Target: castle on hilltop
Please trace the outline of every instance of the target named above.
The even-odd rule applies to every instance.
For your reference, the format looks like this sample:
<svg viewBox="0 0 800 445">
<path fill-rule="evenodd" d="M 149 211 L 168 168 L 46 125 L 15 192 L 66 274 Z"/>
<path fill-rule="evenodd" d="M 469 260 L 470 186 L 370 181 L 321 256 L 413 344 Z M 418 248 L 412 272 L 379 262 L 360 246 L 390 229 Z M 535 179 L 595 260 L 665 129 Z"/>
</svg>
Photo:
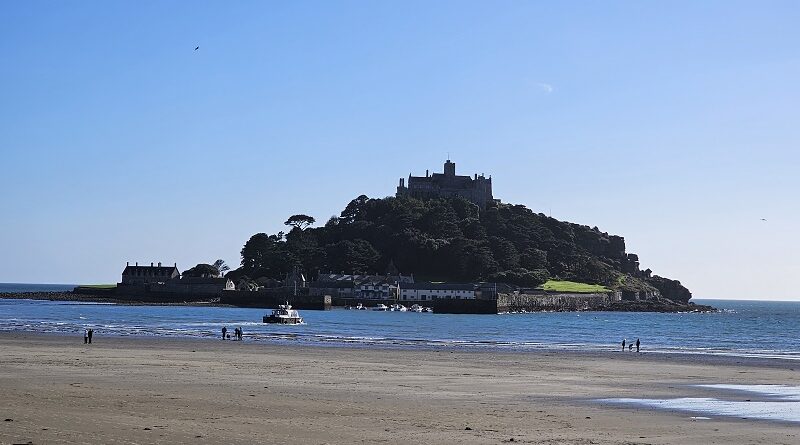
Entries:
<svg viewBox="0 0 800 445">
<path fill-rule="evenodd" d="M 493 200 L 491 177 L 487 178 L 482 175 L 475 174 L 473 178 L 469 176 L 459 176 L 455 174 L 455 164 L 448 159 L 444 164 L 444 173 L 436 173 L 430 174 L 427 169 L 425 177 L 409 176 L 407 186 L 404 178 L 400 178 L 396 193 L 396 197 L 407 196 L 420 199 L 437 198 L 461 197 L 477 205 L 484 210 L 487 203 Z"/>
</svg>

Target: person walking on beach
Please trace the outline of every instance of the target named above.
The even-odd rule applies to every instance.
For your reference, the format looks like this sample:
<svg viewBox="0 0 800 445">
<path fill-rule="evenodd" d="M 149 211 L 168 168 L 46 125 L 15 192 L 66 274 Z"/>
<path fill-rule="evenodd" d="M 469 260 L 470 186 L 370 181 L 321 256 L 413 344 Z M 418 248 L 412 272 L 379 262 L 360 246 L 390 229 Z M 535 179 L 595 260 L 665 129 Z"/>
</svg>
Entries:
<svg viewBox="0 0 800 445">
<path fill-rule="evenodd" d="M 636 345 L 636 352 L 638 353 L 640 349 L 640 340 L 637 338 L 635 345 Z"/>
<path fill-rule="evenodd" d="M 90 344 L 92 343 L 93 329 L 89 328 L 87 332 L 88 338 L 88 343 Z"/>
<path fill-rule="evenodd" d="M 239 327 L 238 330 L 238 336 L 240 341 L 244 340 L 243 339 L 243 332 L 241 327 Z"/>
<path fill-rule="evenodd" d="M 623 339 L 622 344 L 622 352 L 626 351 L 625 350 L 626 343 L 626 339 Z"/>
<path fill-rule="evenodd" d="M 88 342 L 88 329 L 85 329 L 84 332 L 84 344 L 87 344 Z"/>
<path fill-rule="evenodd" d="M 227 331 L 227 327 L 223 326 L 221 332 L 222 330 L 222 339 L 225 340 Z"/>
</svg>

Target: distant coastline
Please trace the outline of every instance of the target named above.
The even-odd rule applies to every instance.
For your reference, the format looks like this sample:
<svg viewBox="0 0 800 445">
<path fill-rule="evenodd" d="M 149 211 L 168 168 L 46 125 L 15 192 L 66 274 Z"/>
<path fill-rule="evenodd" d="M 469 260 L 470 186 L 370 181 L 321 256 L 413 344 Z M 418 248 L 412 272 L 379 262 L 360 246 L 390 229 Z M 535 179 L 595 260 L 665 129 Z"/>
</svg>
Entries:
<svg viewBox="0 0 800 445">
<path fill-rule="evenodd" d="M 181 302 L 151 302 L 139 300 L 123 299 L 117 299 L 104 295 L 77 294 L 70 291 L 23 291 L 0 292 L 0 299 L 44 300 L 49 301 L 83 302 L 104 303 L 110 303 L 124 305 L 168 306 L 202 306 L 231 307 L 231 305 L 221 304 L 218 298 L 200 299 Z"/>
</svg>

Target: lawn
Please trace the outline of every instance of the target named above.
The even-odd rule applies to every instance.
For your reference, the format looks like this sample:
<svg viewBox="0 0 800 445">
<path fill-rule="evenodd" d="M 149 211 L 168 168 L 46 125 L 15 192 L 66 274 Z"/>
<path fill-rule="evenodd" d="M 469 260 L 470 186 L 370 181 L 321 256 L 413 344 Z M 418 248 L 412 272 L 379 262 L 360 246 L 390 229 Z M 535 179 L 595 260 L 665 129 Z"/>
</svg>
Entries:
<svg viewBox="0 0 800 445">
<path fill-rule="evenodd" d="M 78 287 L 82 288 L 101 289 L 112 289 L 117 287 L 117 284 L 95 284 L 91 285 L 79 285 Z"/>
<path fill-rule="evenodd" d="M 610 290 L 604 286 L 595 284 L 577 283 L 579 282 L 549 280 L 540 287 L 547 291 L 552 291 L 576 293 L 596 293 L 609 292 Z"/>
</svg>

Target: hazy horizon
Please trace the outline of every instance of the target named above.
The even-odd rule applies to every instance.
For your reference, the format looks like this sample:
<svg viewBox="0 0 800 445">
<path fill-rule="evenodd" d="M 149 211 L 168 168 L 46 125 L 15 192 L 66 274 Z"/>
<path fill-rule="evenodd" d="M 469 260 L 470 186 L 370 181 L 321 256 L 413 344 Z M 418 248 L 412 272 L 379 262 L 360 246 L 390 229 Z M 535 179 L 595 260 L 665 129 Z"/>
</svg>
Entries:
<svg viewBox="0 0 800 445">
<path fill-rule="evenodd" d="M 627 1 L 606 4 L 518 2 L 317 2 L 157 3 L 3 2 L 0 8 L 0 162 L 0 283 L 117 283 L 126 262 L 178 264 L 181 270 L 220 258 L 237 268 L 241 246 L 255 233 L 285 230 L 283 223 L 291 214 L 306 213 L 322 224 L 358 195 L 391 196 L 400 178 L 440 170 L 449 153 L 459 174 L 491 174 L 496 199 L 625 237 L 628 252 L 639 254 L 641 268 L 682 282 L 697 299 L 800 300 L 793 281 L 800 269 L 800 239 L 793 223 L 800 217 L 797 106 L 800 102 L 799 3 L 729 1 L 650 3 Z"/>
</svg>

